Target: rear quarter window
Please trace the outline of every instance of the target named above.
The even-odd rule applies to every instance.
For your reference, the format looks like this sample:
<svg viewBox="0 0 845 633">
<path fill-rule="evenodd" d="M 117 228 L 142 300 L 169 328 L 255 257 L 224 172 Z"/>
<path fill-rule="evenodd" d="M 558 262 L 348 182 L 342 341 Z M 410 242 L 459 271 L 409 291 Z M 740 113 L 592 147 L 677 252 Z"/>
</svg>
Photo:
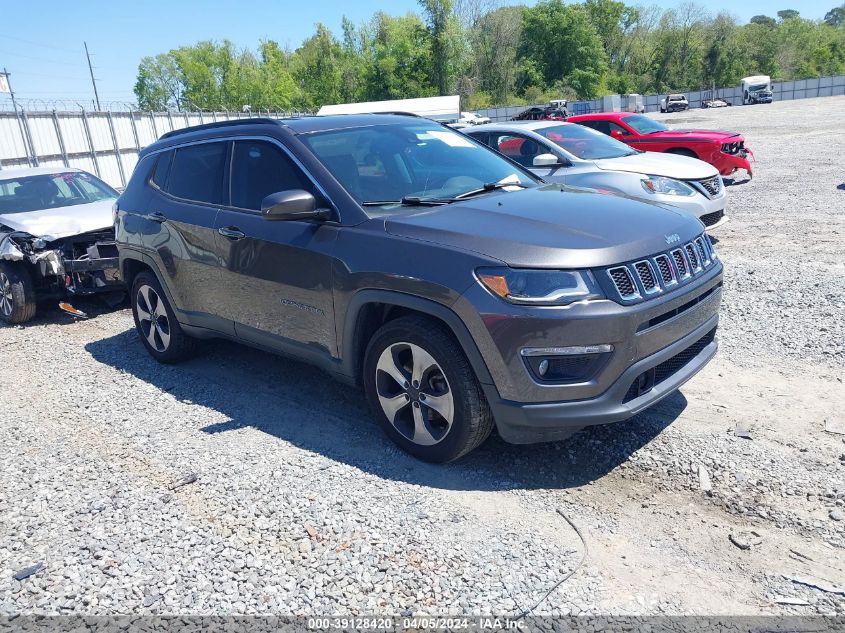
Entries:
<svg viewBox="0 0 845 633">
<path fill-rule="evenodd" d="M 164 191 L 167 183 L 167 177 L 169 173 L 173 152 L 171 151 L 161 153 L 157 158 L 156 163 L 150 179 L 152 183 Z"/>
</svg>

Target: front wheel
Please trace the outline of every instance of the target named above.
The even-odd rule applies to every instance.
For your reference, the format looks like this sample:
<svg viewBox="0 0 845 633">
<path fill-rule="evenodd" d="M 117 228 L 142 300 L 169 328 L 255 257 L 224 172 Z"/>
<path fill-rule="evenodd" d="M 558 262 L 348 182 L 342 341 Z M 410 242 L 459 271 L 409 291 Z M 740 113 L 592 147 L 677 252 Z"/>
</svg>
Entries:
<svg viewBox="0 0 845 633">
<path fill-rule="evenodd" d="M 174 314 L 157 279 L 152 273 L 142 272 L 134 278 L 131 291 L 133 316 L 138 334 L 144 346 L 152 357 L 163 363 L 176 363 L 188 357 L 194 352 L 196 340 L 190 337 L 183 331 Z"/>
<path fill-rule="evenodd" d="M 30 274 L 22 264 L 13 262 L 0 262 L 0 319 L 10 324 L 20 324 L 32 319 L 36 312 L 36 300 L 34 287 Z"/>
<path fill-rule="evenodd" d="M 454 460 L 470 452 L 486 440 L 493 428 L 493 419 L 488 404 L 471 366 L 459 344 L 448 330 L 438 322 L 425 317 L 407 316 L 388 322 L 377 331 L 369 343 L 365 356 L 363 383 L 370 406 L 388 436 L 404 450 L 425 461 L 444 463 Z"/>
</svg>

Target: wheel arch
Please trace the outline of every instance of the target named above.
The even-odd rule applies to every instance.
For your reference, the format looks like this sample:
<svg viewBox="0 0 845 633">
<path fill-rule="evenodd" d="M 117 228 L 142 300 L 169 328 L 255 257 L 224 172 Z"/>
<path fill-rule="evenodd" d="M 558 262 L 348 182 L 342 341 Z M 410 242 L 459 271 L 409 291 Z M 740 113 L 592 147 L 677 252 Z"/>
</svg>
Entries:
<svg viewBox="0 0 845 633">
<path fill-rule="evenodd" d="M 690 157 L 696 158 L 700 160 L 699 155 L 693 150 L 687 147 L 672 147 L 665 150 L 664 149 L 664 153 L 668 153 Z"/>
<path fill-rule="evenodd" d="M 173 299 L 172 293 L 152 258 L 143 253 L 132 250 L 121 253 L 120 264 L 120 270 L 122 278 L 127 288 L 127 292 L 131 292 L 131 287 L 134 279 L 140 272 L 149 272 L 156 278 L 164 292 L 167 300 L 177 313 L 180 311 Z"/>
<path fill-rule="evenodd" d="M 362 365 L 367 346 L 376 330 L 385 323 L 401 316 L 412 314 L 420 314 L 434 319 L 444 324 L 458 342 L 470 363 L 481 385 L 493 385 L 492 377 L 475 342 L 466 326 L 457 314 L 447 306 L 425 298 L 389 290 L 368 289 L 357 292 L 349 302 L 342 326 L 341 351 L 342 372 L 356 384 L 361 384 Z"/>
</svg>

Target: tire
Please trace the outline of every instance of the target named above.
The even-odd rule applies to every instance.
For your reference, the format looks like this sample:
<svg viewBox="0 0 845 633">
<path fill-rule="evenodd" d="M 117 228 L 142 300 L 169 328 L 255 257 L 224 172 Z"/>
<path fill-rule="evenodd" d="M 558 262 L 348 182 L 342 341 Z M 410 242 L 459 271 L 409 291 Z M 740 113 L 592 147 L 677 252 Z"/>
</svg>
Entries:
<svg viewBox="0 0 845 633">
<path fill-rule="evenodd" d="M 444 463 L 453 461 L 472 451 L 487 439 L 493 429 L 493 417 L 478 380 L 460 345 L 449 330 L 438 321 L 422 316 L 406 316 L 387 323 L 374 334 L 365 352 L 363 383 L 369 404 L 387 435 L 402 449 L 425 462 Z M 419 375 L 421 379 L 417 384 L 412 380 Z"/>
<path fill-rule="evenodd" d="M 196 348 L 196 339 L 188 336 L 181 328 L 157 278 L 151 272 L 142 272 L 134 277 L 130 297 L 134 322 L 140 339 L 150 355 L 159 362 L 169 364 L 179 362 L 192 356 Z"/>
<path fill-rule="evenodd" d="M 0 262 L 0 319 L 9 324 L 22 324 L 32 319 L 36 312 L 36 300 L 34 287 L 30 273 L 22 264 L 11 262 Z"/>
<path fill-rule="evenodd" d="M 693 151 L 683 148 L 673 148 L 668 150 L 664 153 L 667 153 L 695 158 L 699 158 Z"/>
</svg>

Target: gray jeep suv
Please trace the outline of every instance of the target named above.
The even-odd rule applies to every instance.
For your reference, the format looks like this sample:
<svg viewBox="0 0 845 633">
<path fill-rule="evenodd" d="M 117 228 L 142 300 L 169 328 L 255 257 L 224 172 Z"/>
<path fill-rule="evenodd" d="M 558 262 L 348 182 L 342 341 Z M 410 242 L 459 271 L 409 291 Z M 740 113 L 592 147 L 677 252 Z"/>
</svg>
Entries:
<svg viewBox="0 0 845 633">
<path fill-rule="evenodd" d="M 424 460 L 453 461 L 481 444 L 495 426 L 506 442 L 525 443 L 563 439 L 584 426 L 624 420 L 669 395 L 714 356 L 723 269 L 699 221 L 667 207 L 544 183 L 517 164 L 464 135 L 428 120 L 400 115 L 344 115 L 276 120 L 254 118 L 172 131 L 144 150 L 115 211 L 121 273 L 129 286 L 134 319 L 144 347 L 160 362 L 175 362 L 189 355 L 197 338 L 224 337 L 305 360 L 363 389 L 384 430 L 399 446 Z"/>
</svg>

